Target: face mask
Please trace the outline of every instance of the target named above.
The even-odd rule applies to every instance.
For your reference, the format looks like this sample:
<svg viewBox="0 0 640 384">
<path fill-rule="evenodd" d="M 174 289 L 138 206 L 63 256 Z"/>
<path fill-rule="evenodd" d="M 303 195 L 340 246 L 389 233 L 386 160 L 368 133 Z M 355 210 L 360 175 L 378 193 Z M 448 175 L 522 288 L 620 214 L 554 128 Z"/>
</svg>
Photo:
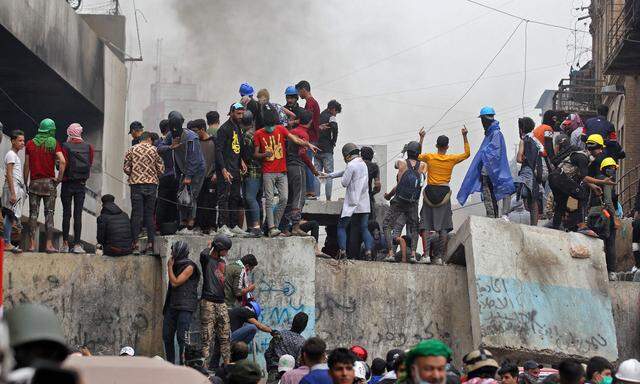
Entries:
<svg viewBox="0 0 640 384">
<path fill-rule="evenodd" d="M 265 130 L 269 133 L 273 133 L 275 129 L 275 126 L 267 127 L 269 126 L 265 127 Z"/>
<path fill-rule="evenodd" d="M 597 384 L 612 384 L 613 381 L 613 377 L 611 376 L 603 376 L 602 380 Z"/>
<path fill-rule="evenodd" d="M 415 384 L 441 384 L 439 383 L 432 383 L 428 381 L 424 380 L 422 380 L 418 372 L 418 369 L 415 365 L 412 369 L 413 377 L 414 380 L 413 380 Z M 610 384 L 612 383 L 607 383 Z"/>
<path fill-rule="evenodd" d="M 615 179 L 616 175 L 616 169 L 612 168 L 605 170 L 605 175 L 610 178 Z"/>
</svg>

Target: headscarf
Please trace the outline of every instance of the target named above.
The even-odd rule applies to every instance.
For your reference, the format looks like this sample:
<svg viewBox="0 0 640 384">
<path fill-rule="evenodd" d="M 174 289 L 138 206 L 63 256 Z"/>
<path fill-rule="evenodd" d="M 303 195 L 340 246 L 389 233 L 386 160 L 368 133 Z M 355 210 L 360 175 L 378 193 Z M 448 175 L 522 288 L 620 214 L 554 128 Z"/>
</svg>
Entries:
<svg viewBox="0 0 640 384">
<path fill-rule="evenodd" d="M 71 141 L 73 139 L 81 141 L 83 141 L 82 136 L 83 131 L 83 127 L 78 123 L 72 123 L 67 129 L 67 133 L 68 137 L 67 141 Z"/>
<path fill-rule="evenodd" d="M 49 152 L 55 151 L 57 144 L 55 137 L 56 128 L 55 123 L 52 119 L 47 118 L 42 120 L 39 126 L 38 132 L 33 139 L 34 144 L 38 147 L 44 146 L 45 149 Z"/>
<path fill-rule="evenodd" d="M 565 127 L 565 131 L 569 134 L 575 130 L 580 128 L 581 130 L 584 126 L 584 124 L 581 118 L 578 114 L 574 113 L 573 113 L 568 116 L 568 118 L 562 123 Z"/>
<path fill-rule="evenodd" d="M 189 247 L 187 243 L 183 241 L 176 241 L 171 248 L 171 252 L 175 262 L 177 264 L 183 263 L 189 260 L 188 258 L 189 252 Z"/>
<path fill-rule="evenodd" d="M 427 340 L 423 340 L 411 349 L 406 355 L 405 359 L 405 363 L 407 367 L 411 366 L 417 357 L 440 356 L 445 357 L 448 361 L 452 355 L 452 351 L 446 344 L 441 341 L 437 339 L 429 339 Z"/>
</svg>

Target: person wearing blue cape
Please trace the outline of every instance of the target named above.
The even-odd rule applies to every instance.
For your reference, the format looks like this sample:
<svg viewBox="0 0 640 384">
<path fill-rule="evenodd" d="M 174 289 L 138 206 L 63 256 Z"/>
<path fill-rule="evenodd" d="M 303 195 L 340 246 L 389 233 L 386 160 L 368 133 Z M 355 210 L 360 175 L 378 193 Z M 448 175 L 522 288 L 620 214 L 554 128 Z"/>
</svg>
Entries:
<svg viewBox="0 0 640 384">
<path fill-rule="evenodd" d="M 468 170 L 457 196 L 458 201 L 463 207 L 470 195 L 481 191 L 486 211 L 487 217 L 498 218 L 499 214 L 497 201 L 508 198 L 516 191 L 510 170 L 505 141 L 500 129 L 498 121 L 494 119 L 496 110 L 488 106 L 481 109 L 479 117 L 484 128 L 485 137 Z M 503 204 L 503 212 L 505 216 L 509 208 Z"/>
</svg>

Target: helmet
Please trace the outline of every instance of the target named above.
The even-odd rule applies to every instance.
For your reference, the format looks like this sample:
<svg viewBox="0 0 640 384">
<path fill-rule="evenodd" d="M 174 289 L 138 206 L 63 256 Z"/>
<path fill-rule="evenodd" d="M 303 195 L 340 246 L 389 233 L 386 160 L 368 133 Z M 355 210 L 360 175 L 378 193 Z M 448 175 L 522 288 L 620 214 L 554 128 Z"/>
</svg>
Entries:
<svg viewBox="0 0 640 384">
<path fill-rule="evenodd" d="M 486 106 L 481 109 L 478 117 L 485 115 L 490 115 L 492 116 L 496 114 L 496 113 L 493 107 L 487 106 Z"/>
<path fill-rule="evenodd" d="M 356 144 L 352 143 L 348 143 L 343 146 L 342 150 L 342 154 L 344 158 L 346 158 L 355 153 L 356 155 L 359 151 L 359 150 Z"/>
<path fill-rule="evenodd" d="M 611 157 L 607 157 L 601 162 L 600 169 L 601 170 L 608 166 L 612 166 L 616 168 L 618 168 L 618 165 L 615 160 Z"/>
<path fill-rule="evenodd" d="M 421 144 L 415 141 L 410 141 L 405 147 L 407 152 L 412 152 L 416 154 L 420 154 L 421 150 Z"/>
<path fill-rule="evenodd" d="M 285 96 L 298 96 L 298 92 L 295 86 L 288 86 L 285 91 Z"/>
<path fill-rule="evenodd" d="M 368 357 L 368 353 L 366 349 L 364 347 L 357 345 L 353 345 L 349 350 L 359 359 L 363 361 L 366 361 Z"/>
<path fill-rule="evenodd" d="M 5 317 L 9 330 L 10 347 L 14 348 L 27 343 L 39 341 L 47 341 L 56 343 L 65 349 L 67 349 L 66 341 L 63 334 L 59 321 L 56 315 L 50 308 L 37 304 L 21 304 L 6 312 Z"/>
<path fill-rule="evenodd" d="M 621 363 L 615 376 L 618 379 L 623 381 L 636 383 L 640 383 L 640 362 L 635 359 L 629 359 Z"/>
<path fill-rule="evenodd" d="M 604 147 L 604 142 L 603 137 L 599 134 L 592 134 L 590 135 L 589 135 L 586 141 L 586 144 L 594 144 Z"/>
<path fill-rule="evenodd" d="M 249 306 L 253 309 L 257 319 L 259 317 L 262 311 L 261 307 L 258 303 L 257 301 L 253 300 L 249 302 Z"/>
<path fill-rule="evenodd" d="M 185 120 L 183 116 L 180 112 L 176 111 L 171 111 L 168 116 L 169 124 L 169 128 L 173 131 L 178 131 L 182 129 L 183 124 Z"/>
<path fill-rule="evenodd" d="M 499 368 L 498 363 L 494 360 L 493 356 L 490 351 L 481 348 L 481 349 L 472 351 L 463 357 L 464 370 L 467 374 L 485 367 L 490 367 L 495 368 L 496 372 Z"/>
<path fill-rule="evenodd" d="M 239 89 L 240 96 L 251 96 L 254 94 L 254 90 L 252 86 L 247 83 L 242 83 Z"/>
<path fill-rule="evenodd" d="M 232 243 L 231 239 L 227 236 L 223 234 L 217 234 L 214 238 L 212 242 L 212 245 L 215 250 L 219 251 L 228 250 L 232 247 Z"/>
</svg>

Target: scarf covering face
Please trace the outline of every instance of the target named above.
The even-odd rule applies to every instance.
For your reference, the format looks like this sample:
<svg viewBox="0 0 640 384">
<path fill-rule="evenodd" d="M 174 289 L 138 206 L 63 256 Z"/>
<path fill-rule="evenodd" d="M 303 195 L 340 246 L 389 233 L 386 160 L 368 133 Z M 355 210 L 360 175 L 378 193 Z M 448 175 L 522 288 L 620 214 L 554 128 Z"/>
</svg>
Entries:
<svg viewBox="0 0 640 384">
<path fill-rule="evenodd" d="M 38 131 L 37 135 L 33 139 L 34 144 L 38 147 L 44 146 L 47 152 L 51 152 L 55 151 L 57 144 L 55 137 L 56 128 L 55 123 L 52 119 L 47 118 L 41 121 Z"/>
<path fill-rule="evenodd" d="M 174 259 L 176 264 L 180 264 L 185 263 L 189 261 L 188 254 L 189 256 L 189 247 L 187 243 L 182 241 L 176 241 L 172 246 L 172 255 Z"/>
</svg>

